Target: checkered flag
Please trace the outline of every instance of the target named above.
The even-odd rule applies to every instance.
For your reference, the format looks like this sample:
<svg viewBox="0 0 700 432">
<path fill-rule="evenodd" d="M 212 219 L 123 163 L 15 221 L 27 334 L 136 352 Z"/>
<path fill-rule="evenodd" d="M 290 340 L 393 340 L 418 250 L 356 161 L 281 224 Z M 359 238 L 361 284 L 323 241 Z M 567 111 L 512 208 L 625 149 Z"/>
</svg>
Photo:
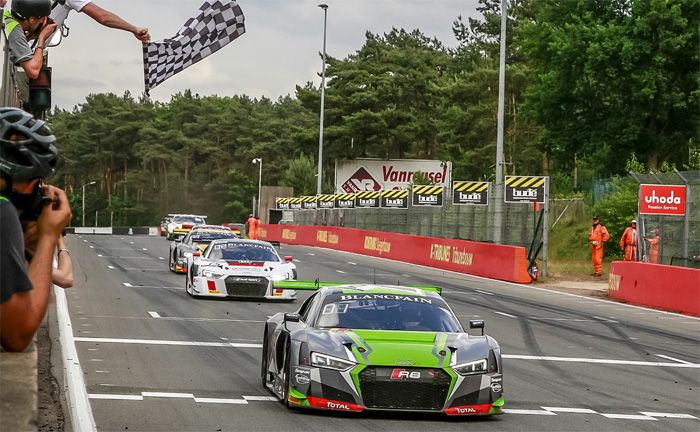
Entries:
<svg viewBox="0 0 700 432">
<path fill-rule="evenodd" d="M 236 2 L 231 0 L 206 1 L 199 9 L 197 16 L 189 19 L 173 38 L 160 41 L 143 44 L 144 77 L 146 93 L 170 77 L 217 51 L 244 33 L 245 29 L 243 12 Z"/>
</svg>

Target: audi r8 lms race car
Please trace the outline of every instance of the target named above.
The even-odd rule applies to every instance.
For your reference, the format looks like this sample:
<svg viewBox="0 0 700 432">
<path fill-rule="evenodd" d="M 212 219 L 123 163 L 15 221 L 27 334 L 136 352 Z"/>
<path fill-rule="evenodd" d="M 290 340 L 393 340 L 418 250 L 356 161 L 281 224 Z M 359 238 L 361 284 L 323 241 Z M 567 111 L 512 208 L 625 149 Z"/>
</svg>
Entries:
<svg viewBox="0 0 700 432">
<path fill-rule="evenodd" d="M 185 235 L 191 230 L 193 226 L 206 223 L 206 216 L 177 214 L 173 216 L 169 223 L 166 226 L 166 239 L 172 240 L 178 237 L 182 237 Z"/>
<path fill-rule="evenodd" d="M 281 257 L 270 243 L 264 241 L 237 239 L 213 240 L 203 254 L 195 251 L 192 258 L 187 258 L 187 266 L 186 292 L 195 297 L 248 298 L 291 301 L 296 299 L 296 290 L 274 289 L 271 282 L 281 280 L 296 279 L 297 272 L 291 256 Z"/>
<path fill-rule="evenodd" d="M 208 225 L 197 225 L 181 240 L 178 238 L 170 244 L 169 261 L 169 269 L 177 273 L 187 273 L 186 267 L 187 259 L 192 257 L 194 252 L 199 251 L 200 253 L 204 252 L 209 244 L 213 241 L 219 239 L 234 239 L 239 237 L 229 229 L 222 226 Z"/>
<path fill-rule="evenodd" d="M 278 313 L 267 320 L 264 331 L 261 373 L 262 383 L 288 406 L 356 412 L 367 410 L 400 410 L 440 412 L 450 415 L 500 415 L 504 404 L 500 347 L 493 338 L 483 335 L 484 321 L 470 321 L 470 328 L 480 328 L 482 336 L 473 336 L 465 332 L 455 315 L 440 295 L 438 287 L 410 287 L 371 285 L 341 285 L 322 287 L 304 302 L 297 313 Z M 283 288 L 313 289 L 314 282 L 284 281 L 274 285 Z"/>
</svg>

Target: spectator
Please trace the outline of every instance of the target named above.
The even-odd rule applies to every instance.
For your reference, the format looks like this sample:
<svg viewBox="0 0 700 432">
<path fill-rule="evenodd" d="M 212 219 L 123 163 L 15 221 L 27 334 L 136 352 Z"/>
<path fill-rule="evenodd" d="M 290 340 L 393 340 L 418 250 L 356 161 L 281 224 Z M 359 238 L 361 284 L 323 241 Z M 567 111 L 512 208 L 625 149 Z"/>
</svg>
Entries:
<svg viewBox="0 0 700 432">
<path fill-rule="evenodd" d="M 624 261 L 637 261 L 637 221 L 632 219 L 631 225 L 625 229 L 619 243 L 620 249 L 624 251 Z"/>
<path fill-rule="evenodd" d="M 592 259 L 594 270 L 593 277 L 602 277 L 602 270 L 604 251 L 604 243 L 608 241 L 610 237 L 607 230 L 600 222 L 598 216 L 593 216 L 592 222 L 593 222 L 589 235 L 589 242 L 591 245 L 592 255 Z"/>
<path fill-rule="evenodd" d="M 660 240 L 659 232 L 659 228 L 655 228 L 651 230 L 652 236 L 643 239 L 649 244 L 648 255 L 648 262 L 653 263 L 658 263 L 658 256 Z"/>
<path fill-rule="evenodd" d="M 8 41 L 11 62 L 15 65 L 21 66 L 29 79 L 37 78 L 43 64 L 43 55 L 47 42 L 58 26 L 48 21 L 48 16 L 51 12 L 51 5 L 50 0 L 16 0 L 9 11 L 6 4 L 3 14 L 3 21 Z M 36 47 L 34 52 L 27 41 L 36 38 Z"/>
<path fill-rule="evenodd" d="M 29 114 L 16 108 L 0 108 L 0 221 L 0 270 L 0 345 L 8 351 L 22 351 L 30 344 L 45 315 L 49 301 L 52 282 L 52 269 L 53 253 L 61 233 L 72 217 L 68 201 L 65 192 L 58 188 L 42 184 L 42 179 L 53 172 L 57 159 L 55 139 L 50 130 L 42 121 L 36 120 Z M 20 220 L 37 222 L 37 240 L 33 258 L 28 266 L 24 258 L 24 243 Z"/>
</svg>

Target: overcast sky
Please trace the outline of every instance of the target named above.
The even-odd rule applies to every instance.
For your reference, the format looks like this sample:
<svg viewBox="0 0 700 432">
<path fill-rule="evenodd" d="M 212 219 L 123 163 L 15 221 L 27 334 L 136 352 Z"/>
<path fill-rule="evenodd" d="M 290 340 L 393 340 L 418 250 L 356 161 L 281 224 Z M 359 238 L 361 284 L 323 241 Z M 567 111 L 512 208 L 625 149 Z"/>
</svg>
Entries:
<svg viewBox="0 0 700 432">
<path fill-rule="evenodd" d="M 281 95 L 293 93 L 295 86 L 317 78 L 321 65 L 318 55 L 322 48 L 323 12 L 317 5 L 320 0 L 238 0 L 246 18 L 246 34 L 213 55 L 175 76 L 150 92 L 154 99 L 168 101 L 171 94 L 188 89 L 203 95 L 217 94 L 223 96 L 246 94 L 253 97 L 266 96 L 275 99 Z M 66 23 L 70 28 L 70 35 L 60 46 L 50 51 L 50 64 L 53 68 L 53 104 L 69 110 L 91 93 L 110 92 L 121 94 L 127 90 L 138 96 L 143 92 L 143 73 L 141 44 L 129 33 L 103 27 L 84 14 L 71 13 Z M 393 27 L 409 29 L 419 28 L 427 35 L 436 37 L 448 46 L 456 45 L 450 26 L 457 16 L 476 16 L 476 0 L 324 0 L 329 5 L 327 53 L 342 59 L 362 46 L 365 32 L 384 33 Z M 134 24 L 149 27 L 153 41 L 173 36 L 204 0 L 96 0 L 96 4 L 117 14 Z"/>
</svg>

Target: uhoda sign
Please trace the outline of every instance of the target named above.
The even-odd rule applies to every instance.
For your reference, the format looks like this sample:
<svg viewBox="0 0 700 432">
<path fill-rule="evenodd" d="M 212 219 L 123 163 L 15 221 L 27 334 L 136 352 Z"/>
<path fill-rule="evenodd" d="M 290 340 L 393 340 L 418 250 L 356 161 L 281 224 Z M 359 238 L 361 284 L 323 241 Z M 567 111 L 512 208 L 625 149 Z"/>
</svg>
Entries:
<svg viewBox="0 0 700 432">
<path fill-rule="evenodd" d="M 685 215 L 686 201 L 686 185 L 669 185 L 641 184 L 639 195 L 639 213 L 651 215 L 674 215 L 681 216 Z"/>
</svg>

